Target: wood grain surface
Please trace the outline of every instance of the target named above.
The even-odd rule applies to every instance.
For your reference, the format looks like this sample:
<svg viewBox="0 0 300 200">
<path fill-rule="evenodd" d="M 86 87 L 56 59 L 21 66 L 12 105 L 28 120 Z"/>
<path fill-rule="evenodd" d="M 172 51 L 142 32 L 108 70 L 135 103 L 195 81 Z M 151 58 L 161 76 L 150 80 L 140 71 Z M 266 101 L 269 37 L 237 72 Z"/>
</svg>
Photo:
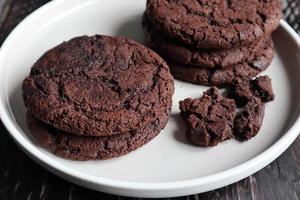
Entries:
<svg viewBox="0 0 300 200">
<path fill-rule="evenodd" d="M 131 199 L 133 198 L 121 197 L 97 192 L 86 189 L 65 181 L 58 177 L 48 172 L 26 156 L 17 146 L 8 135 L 8 134 L 1 122 L 0 125 L 0 200 L 22 199 L 46 199 L 66 199 L 73 200 L 96 199 L 103 199 L 107 200 L 114 199 Z M 220 199 L 232 199 L 249 200 L 254 199 L 281 200 L 300 199 L 300 139 L 299 137 L 288 150 L 275 161 L 257 173 L 239 182 L 217 190 L 205 193 L 184 197 L 173 198 L 176 199 L 188 199 L 192 200 L 205 199 L 213 200 Z M 0 45 L 6 37 L 15 26 L 27 15 L 37 8 L 47 2 L 47 0 L 0 0 Z M 298 31 L 300 22 L 299 13 L 299 2 L 292 0 L 285 1 L 285 16 L 288 22 Z"/>
</svg>

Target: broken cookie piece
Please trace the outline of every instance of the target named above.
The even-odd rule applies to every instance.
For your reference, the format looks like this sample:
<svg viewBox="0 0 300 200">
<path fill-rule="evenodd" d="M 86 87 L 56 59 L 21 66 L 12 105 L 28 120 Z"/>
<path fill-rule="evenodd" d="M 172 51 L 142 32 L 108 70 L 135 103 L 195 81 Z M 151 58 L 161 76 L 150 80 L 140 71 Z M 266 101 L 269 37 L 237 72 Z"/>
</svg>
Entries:
<svg viewBox="0 0 300 200">
<path fill-rule="evenodd" d="M 262 125 L 265 109 L 264 103 L 262 102 L 260 98 L 254 97 L 246 104 L 246 105 L 243 109 L 236 117 L 234 121 L 234 134 L 236 138 L 242 141 L 248 140 L 255 136 L 259 131 Z"/>
<path fill-rule="evenodd" d="M 187 137 L 196 145 L 204 147 L 210 147 L 215 146 L 219 143 L 234 136 L 233 135 L 232 130 L 234 126 L 235 111 L 236 107 L 234 100 L 222 97 L 216 87 L 214 87 L 204 92 L 201 98 L 194 99 L 188 98 L 180 102 L 180 108 L 183 119 L 186 121 L 187 127 Z"/>
<path fill-rule="evenodd" d="M 273 92 L 273 90 L 271 82 L 271 78 L 268 76 L 261 76 L 251 81 L 252 85 L 252 89 L 254 96 L 259 97 L 262 101 L 263 102 L 269 102 L 274 100 L 275 96 Z"/>
<path fill-rule="evenodd" d="M 260 76 L 253 80 L 247 81 L 249 80 L 235 80 L 233 86 L 231 90 L 230 97 L 234 99 L 235 99 L 237 105 L 240 106 L 244 106 L 248 102 L 254 97 L 260 98 L 262 102 L 268 102 L 274 100 L 274 95 L 271 82 L 271 78 L 267 76 Z"/>
</svg>

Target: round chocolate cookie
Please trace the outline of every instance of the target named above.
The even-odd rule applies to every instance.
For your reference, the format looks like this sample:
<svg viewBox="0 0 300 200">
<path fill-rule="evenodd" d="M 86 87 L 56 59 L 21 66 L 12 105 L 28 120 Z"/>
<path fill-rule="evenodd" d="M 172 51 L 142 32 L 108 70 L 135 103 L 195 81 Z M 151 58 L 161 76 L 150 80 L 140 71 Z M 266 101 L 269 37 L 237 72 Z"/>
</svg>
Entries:
<svg viewBox="0 0 300 200">
<path fill-rule="evenodd" d="M 121 37 L 114 37 L 97 35 L 92 37 L 82 36 L 63 43 L 45 53 L 33 66 L 29 76 L 23 81 L 23 96 L 26 106 L 35 117 L 56 128 L 73 134 L 89 136 L 107 136 L 126 133 L 135 131 L 157 120 L 168 120 L 157 116 L 167 113 L 171 110 L 174 81 L 167 65 L 155 52 L 131 40 Z"/>
<path fill-rule="evenodd" d="M 266 35 L 270 35 L 270 33 L 276 29 L 282 16 L 281 9 L 281 0 L 222 0 L 170 0 L 166 1 L 156 0 L 147 0 L 146 16 L 154 26 L 154 28 L 169 37 L 191 46 L 204 49 L 213 49 L 217 48 L 226 49 L 249 44 Z"/>
<path fill-rule="evenodd" d="M 210 85 L 222 87 L 227 86 L 232 84 L 235 79 L 250 80 L 268 67 L 272 60 L 274 55 L 273 47 L 273 43 L 271 39 L 266 43 L 265 42 L 265 47 L 252 58 L 247 60 L 242 63 L 234 65 L 231 67 L 220 69 L 208 69 L 191 66 L 176 63 L 171 61 L 167 61 L 170 67 L 172 74 L 177 78 L 185 81 L 203 85 Z"/>
<path fill-rule="evenodd" d="M 38 120 L 31 114 L 27 113 L 27 123 L 33 137 L 39 145 L 48 149 L 57 155 L 68 159 L 77 160 L 99 160 L 108 159 L 120 156 L 128 153 L 142 146 L 148 142 L 156 136 L 165 125 L 162 121 L 158 120 L 154 121 L 141 129 L 133 132 L 128 132 L 120 135 L 106 136 L 101 137 L 83 136 L 79 136 L 61 131 L 50 126 Z M 163 113 L 163 118 L 167 119 L 168 115 L 167 113 Z"/>
<path fill-rule="evenodd" d="M 157 51 L 162 55 L 176 62 L 183 64 L 192 65 L 196 67 L 200 66 L 203 68 L 224 68 L 231 65 L 239 63 L 245 60 L 246 58 L 251 57 L 260 49 L 262 48 L 264 44 L 270 37 L 264 37 L 254 43 L 247 46 L 243 46 L 235 48 L 229 49 L 216 49 L 210 50 L 200 49 L 188 47 L 173 40 L 166 37 L 154 30 L 152 25 L 144 16 L 142 25 L 146 36 L 146 40 L 154 46 L 156 51 Z"/>
</svg>

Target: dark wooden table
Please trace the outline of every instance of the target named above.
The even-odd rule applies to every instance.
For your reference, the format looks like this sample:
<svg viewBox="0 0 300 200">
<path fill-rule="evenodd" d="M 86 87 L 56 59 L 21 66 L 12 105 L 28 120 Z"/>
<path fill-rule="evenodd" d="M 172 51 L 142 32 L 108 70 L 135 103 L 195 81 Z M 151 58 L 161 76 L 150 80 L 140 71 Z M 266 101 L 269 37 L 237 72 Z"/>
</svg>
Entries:
<svg viewBox="0 0 300 200">
<path fill-rule="evenodd" d="M 22 199 L 67 199 L 71 200 L 90 199 L 130 199 L 132 198 L 121 197 L 92 191 L 78 186 L 68 182 L 50 173 L 38 165 L 26 156 L 16 145 L 9 136 L 1 122 L 0 124 L 0 200 Z M 284 199 L 282 200 L 300 199 L 300 137 L 299 137 L 288 150 L 275 161 L 257 173 L 239 182 L 217 190 L 201 194 L 184 197 L 179 197 L 174 199 L 231 199 L 265 199 L 269 200 Z M 15 26 L 28 14 L 48 1 L 49 0 L 0 0 L 0 44 Z M 297 17 L 299 2 L 293 0 L 289 0 L 285 2 L 285 7 L 289 6 L 289 9 L 285 9 L 285 16 L 288 22 L 299 32 L 300 19 L 298 15 Z"/>
</svg>

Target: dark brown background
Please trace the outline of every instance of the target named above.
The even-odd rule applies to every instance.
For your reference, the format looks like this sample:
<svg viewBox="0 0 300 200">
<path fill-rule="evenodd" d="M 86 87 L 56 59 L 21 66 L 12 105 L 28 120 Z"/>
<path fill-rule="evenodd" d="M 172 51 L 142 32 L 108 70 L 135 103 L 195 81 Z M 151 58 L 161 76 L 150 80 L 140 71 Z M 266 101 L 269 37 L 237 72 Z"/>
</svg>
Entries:
<svg viewBox="0 0 300 200">
<path fill-rule="evenodd" d="M 65 181 L 42 168 L 26 156 L 16 145 L 9 136 L 1 122 L 0 123 L 0 200 L 21 199 L 67 199 L 71 200 L 92 199 L 130 199 L 132 198 L 120 197 L 92 191 Z M 239 182 L 217 190 L 201 194 L 184 197 L 179 197 L 174 199 L 214 199 L 268 199 L 272 200 L 280 199 L 287 200 L 300 198 L 300 139 L 299 137 L 287 151 L 271 164 L 255 174 Z M 48 1 L 49 0 L 0 0 L 0 45 L 14 27 L 28 14 Z M 298 31 L 300 30 L 299 3 L 297 0 L 289 0 L 284 2 L 284 11 L 286 20 Z"/>
</svg>

